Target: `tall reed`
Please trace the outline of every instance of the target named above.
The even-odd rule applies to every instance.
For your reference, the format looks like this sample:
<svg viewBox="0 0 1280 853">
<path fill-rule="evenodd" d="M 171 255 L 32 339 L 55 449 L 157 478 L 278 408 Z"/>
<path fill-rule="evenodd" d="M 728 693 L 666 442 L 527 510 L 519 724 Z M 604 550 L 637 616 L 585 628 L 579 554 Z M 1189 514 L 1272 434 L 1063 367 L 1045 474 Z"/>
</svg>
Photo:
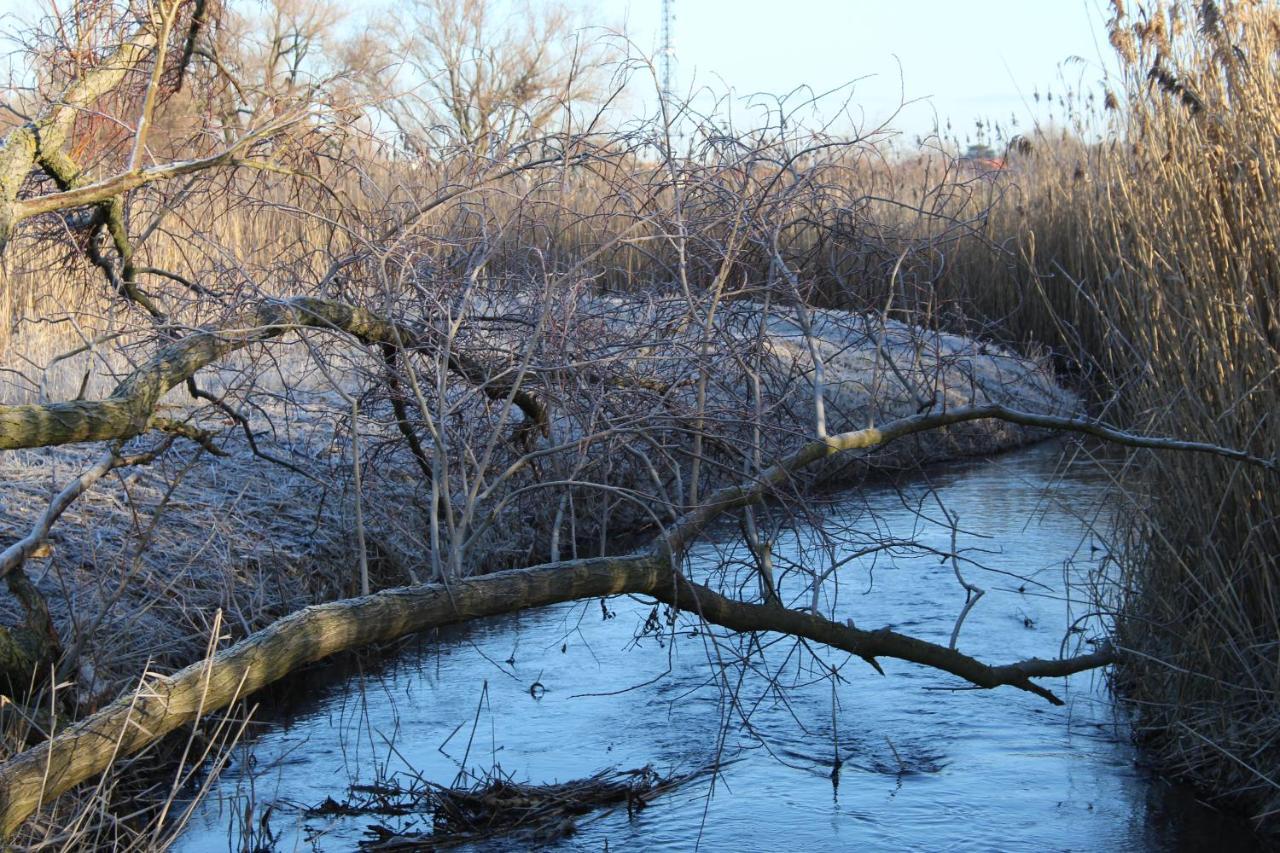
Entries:
<svg viewBox="0 0 1280 853">
<path fill-rule="evenodd" d="M 1115 1 L 1109 33 L 1123 70 L 1094 115 L 1101 142 L 1044 130 L 1025 140 L 1006 189 L 984 219 L 985 242 L 969 241 L 956 253 L 946 285 L 976 315 L 996 322 L 1004 335 L 1048 341 L 1092 373 L 1104 407 L 1136 428 L 1241 447 L 1268 459 L 1280 454 L 1280 86 L 1280 11 L 1273 3 L 1176 1 L 1130 15 Z M 1146 476 L 1119 538 L 1118 639 L 1127 652 L 1116 683 L 1137 712 L 1138 731 L 1164 766 L 1199 783 L 1210 793 L 1240 797 L 1258 821 L 1276 825 L 1280 810 L 1280 509 L 1275 474 L 1200 456 L 1140 453 L 1130 459 Z"/>
</svg>

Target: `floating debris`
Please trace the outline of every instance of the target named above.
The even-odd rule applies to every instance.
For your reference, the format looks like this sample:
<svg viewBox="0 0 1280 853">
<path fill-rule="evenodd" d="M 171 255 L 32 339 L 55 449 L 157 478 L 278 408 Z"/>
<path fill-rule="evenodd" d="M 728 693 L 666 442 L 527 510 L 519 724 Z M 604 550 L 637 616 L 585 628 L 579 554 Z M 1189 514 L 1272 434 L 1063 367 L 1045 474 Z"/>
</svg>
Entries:
<svg viewBox="0 0 1280 853">
<path fill-rule="evenodd" d="M 607 769 L 584 779 L 543 785 L 515 782 L 498 767 L 468 786 L 445 787 L 415 775 L 399 776 L 370 785 L 351 785 L 347 799 L 339 802 L 330 797 L 306 811 L 311 816 L 371 816 L 402 817 L 415 814 L 430 818 L 431 830 L 397 829 L 376 822 L 369 825 L 360 849 L 374 851 L 403 851 L 441 848 L 503 836 L 527 844 L 545 844 L 573 834 L 577 818 L 594 811 L 625 806 L 629 815 L 646 807 L 655 798 L 698 776 L 704 771 L 663 777 L 651 767 L 627 770 Z"/>
</svg>

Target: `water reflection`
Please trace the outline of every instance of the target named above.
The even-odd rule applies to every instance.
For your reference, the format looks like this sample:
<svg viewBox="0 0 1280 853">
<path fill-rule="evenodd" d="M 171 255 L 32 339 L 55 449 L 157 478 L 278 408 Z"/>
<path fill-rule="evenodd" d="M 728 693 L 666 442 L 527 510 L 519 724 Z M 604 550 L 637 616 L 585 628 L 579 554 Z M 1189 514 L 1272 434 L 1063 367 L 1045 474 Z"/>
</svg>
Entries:
<svg viewBox="0 0 1280 853">
<path fill-rule="evenodd" d="M 814 849 L 1093 850 L 1250 849 L 1246 828 L 1183 799 L 1171 806 L 1170 789 L 1139 769 L 1099 678 L 1087 674 L 1045 683 L 1067 702 L 1060 709 L 1020 690 L 966 691 L 956 678 L 889 660 L 882 678 L 859 660 L 821 652 L 841 675 L 835 687 L 814 658 L 791 641 L 765 637 L 764 652 L 681 619 L 672 624 L 648 602 L 617 599 L 580 603 L 484 621 L 425 638 L 391 664 L 341 681 L 295 682 L 291 691 L 308 695 L 234 756 L 177 846 L 178 851 L 238 850 L 246 800 L 274 805 L 270 823 L 281 849 L 346 850 L 360 840 L 369 818 L 304 818 L 301 806 L 344 795 L 347 785 L 407 771 L 446 784 L 462 769 L 500 768 L 517 779 L 546 782 L 584 777 L 609 766 L 688 770 L 719 757 L 732 759 L 714 776 L 669 794 L 632 818 L 622 811 L 581 821 L 577 833 L 556 846 L 564 850 Z M 964 624 L 961 649 L 994 662 L 1057 654 L 1068 628 L 1084 610 L 1083 593 L 1067 582 L 1095 574 L 1107 550 L 1089 524 L 1104 521 L 1105 477 L 1085 465 L 1060 470 L 1058 447 L 1043 444 L 984 465 L 956 465 L 933 471 L 927 481 L 844 496 L 829 512 L 876 522 L 875 535 L 909 538 L 945 552 L 952 535 L 931 495 L 960 518 L 956 544 L 989 568 L 962 570 L 988 592 Z M 866 628 L 888 624 L 926 639 L 946 642 L 965 599 L 949 565 L 936 557 L 877 554 L 844 566 L 836 610 Z M 795 557 L 814 534 L 804 528 L 778 551 Z M 663 631 L 645 634 L 642 626 L 655 616 Z"/>
</svg>

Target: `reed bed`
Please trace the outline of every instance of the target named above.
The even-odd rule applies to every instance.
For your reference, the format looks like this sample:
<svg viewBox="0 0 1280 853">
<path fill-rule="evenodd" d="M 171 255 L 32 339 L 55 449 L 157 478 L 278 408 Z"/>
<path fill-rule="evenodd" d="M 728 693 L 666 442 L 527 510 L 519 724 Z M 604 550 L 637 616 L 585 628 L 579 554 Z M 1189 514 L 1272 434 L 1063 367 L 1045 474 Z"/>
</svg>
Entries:
<svg viewBox="0 0 1280 853">
<path fill-rule="evenodd" d="M 1039 340 L 1090 379 L 1099 409 L 1139 429 L 1238 446 L 1266 459 L 1280 455 L 1280 254 L 1280 173 L 1280 11 L 1274 4 L 1206 1 L 1131 10 L 1115 1 L 1109 38 L 1121 61 L 1122 77 L 1091 101 L 1077 93 L 1062 100 L 1063 122 L 1009 142 L 1011 168 L 1002 191 L 983 217 L 982 239 L 965 241 L 954 254 L 945 287 L 992 331 L 1013 340 Z M 1260 824 L 1276 827 L 1280 813 L 1280 522 L 1274 476 L 1212 459 L 1143 452 L 1129 455 L 1133 479 L 1115 558 L 1121 574 L 1106 603 L 1118 613 L 1117 636 L 1127 653 L 1115 679 L 1120 695 L 1136 711 L 1137 733 L 1159 765 L 1198 784 L 1208 795 L 1243 806 Z"/>
</svg>

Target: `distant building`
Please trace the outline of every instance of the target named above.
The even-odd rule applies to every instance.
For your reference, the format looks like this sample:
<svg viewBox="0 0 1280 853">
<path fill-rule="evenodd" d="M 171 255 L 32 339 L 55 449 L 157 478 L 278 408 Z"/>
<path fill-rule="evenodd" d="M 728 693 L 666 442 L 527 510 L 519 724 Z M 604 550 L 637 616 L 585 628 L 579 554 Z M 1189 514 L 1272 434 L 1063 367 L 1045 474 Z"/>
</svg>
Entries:
<svg viewBox="0 0 1280 853">
<path fill-rule="evenodd" d="M 985 174 L 1004 171 L 1009 167 L 1005 158 L 997 156 L 991 147 L 985 144 L 971 144 L 958 161 L 961 166 L 970 169 L 979 174 Z"/>
</svg>

